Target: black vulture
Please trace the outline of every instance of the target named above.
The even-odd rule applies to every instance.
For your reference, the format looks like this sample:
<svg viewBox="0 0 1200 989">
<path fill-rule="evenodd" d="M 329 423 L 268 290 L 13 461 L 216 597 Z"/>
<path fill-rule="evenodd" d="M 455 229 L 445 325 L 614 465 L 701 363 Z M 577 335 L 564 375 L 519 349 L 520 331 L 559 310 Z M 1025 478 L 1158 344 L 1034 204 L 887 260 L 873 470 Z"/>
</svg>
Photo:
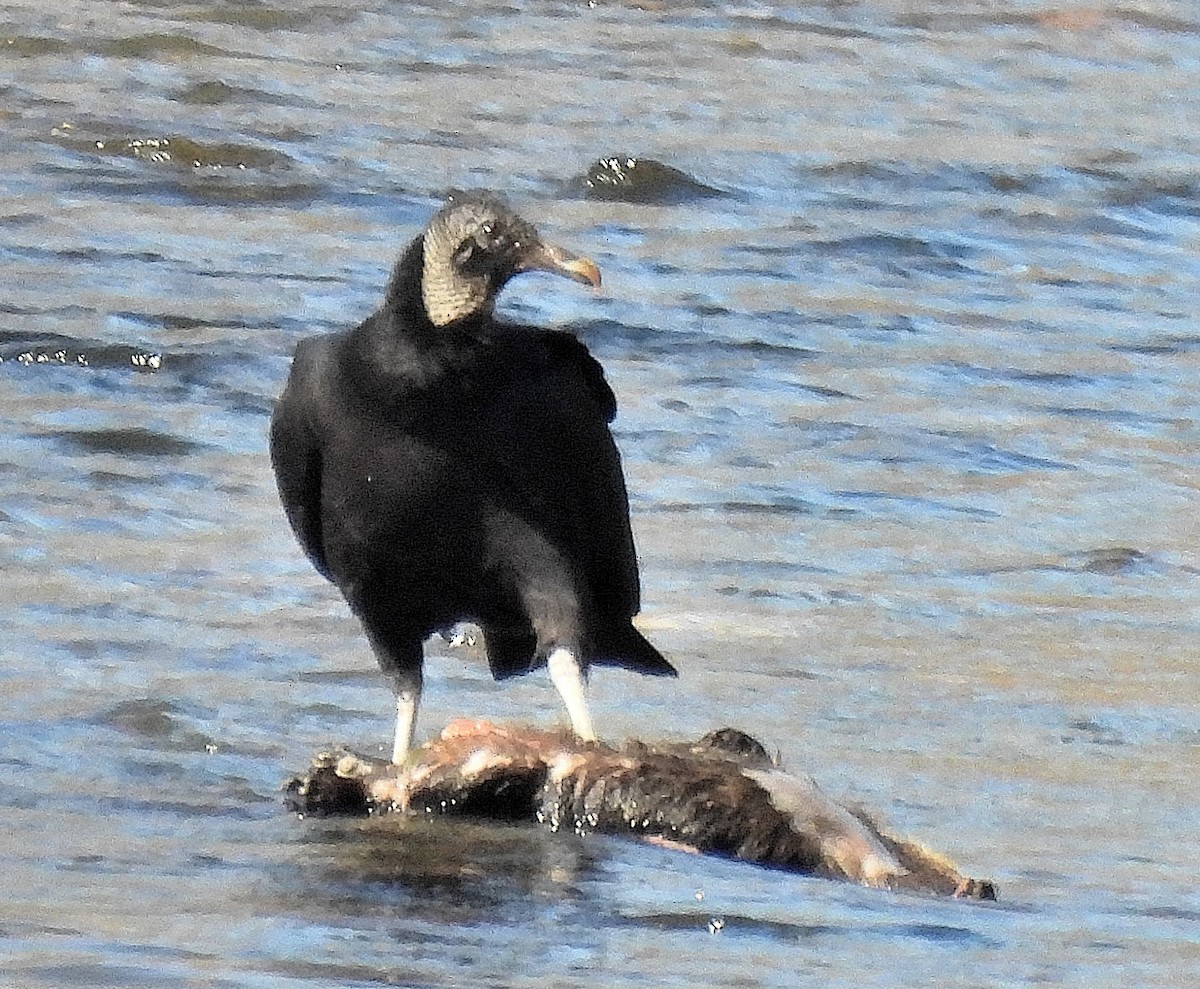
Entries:
<svg viewBox="0 0 1200 989">
<path fill-rule="evenodd" d="M 496 197 L 472 192 L 452 197 L 404 252 L 393 271 L 381 308 L 354 329 L 301 341 L 271 423 L 270 450 L 279 490 L 290 525 L 315 568 L 336 584 L 356 615 L 397 698 L 393 761 L 402 762 L 411 744 L 422 689 L 423 641 L 464 619 L 480 625 L 492 673 L 498 680 L 546 665 L 580 738 L 596 738 L 583 690 L 589 664 L 615 665 L 655 676 L 677 672 L 631 623 L 640 606 L 639 577 L 620 456 L 609 427 L 617 405 L 601 365 L 574 334 L 496 320 L 495 298 L 511 277 L 524 272 L 547 271 L 596 286 L 601 278 L 594 262 L 543 242 L 535 229 Z"/>
</svg>

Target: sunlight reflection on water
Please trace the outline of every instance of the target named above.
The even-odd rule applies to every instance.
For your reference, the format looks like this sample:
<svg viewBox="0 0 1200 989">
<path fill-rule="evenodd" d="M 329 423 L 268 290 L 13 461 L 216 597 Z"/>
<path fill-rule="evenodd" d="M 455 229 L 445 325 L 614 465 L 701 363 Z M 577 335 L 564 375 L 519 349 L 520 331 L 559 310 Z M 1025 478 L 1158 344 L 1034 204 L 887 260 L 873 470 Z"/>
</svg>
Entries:
<svg viewBox="0 0 1200 989">
<path fill-rule="evenodd" d="M 27 985 L 442 985 L 449 970 L 478 985 L 800 985 L 905 986 L 920 984 L 1180 986 L 1199 968 L 1193 867 L 1200 569 L 1196 515 L 1200 152 L 1185 111 L 1196 99 L 1196 14 L 1187 4 L 1054 10 L 1033 4 L 882 3 L 663 8 L 538 2 L 501 7 L 130 5 L 117 19 L 79 5 L 9 4 L 0 56 L 8 65 L 0 318 L 0 578 L 4 753 L 5 976 Z M 503 306 L 523 320 L 576 326 L 612 379 L 643 567 L 645 628 L 683 672 L 670 684 L 599 670 L 591 687 L 602 734 L 691 736 L 731 723 L 976 873 L 997 878 L 1003 902 L 986 908 L 880 894 L 622 844 L 464 825 L 414 828 L 394 854 L 379 825 L 292 821 L 277 802 L 277 782 L 330 739 L 373 748 L 386 736 L 388 699 L 353 620 L 292 544 L 265 460 L 265 422 L 298 338 L 358 321 L 372 309 L 397 251 L 452 185 L 501 189 L 555 238 L 597 258 L 606 275 L 600 295 L 542 282 L 513 287 Z M 425 728 L 465 713 L 555 723 L 559 704 L 540 677 L 493 686 L 483 666 L 434 641 Z M 587 199 L 581 177 L 598 157 L 627 153 L 662 159 L 724 194 L 649 205 Z"/>
</svg>

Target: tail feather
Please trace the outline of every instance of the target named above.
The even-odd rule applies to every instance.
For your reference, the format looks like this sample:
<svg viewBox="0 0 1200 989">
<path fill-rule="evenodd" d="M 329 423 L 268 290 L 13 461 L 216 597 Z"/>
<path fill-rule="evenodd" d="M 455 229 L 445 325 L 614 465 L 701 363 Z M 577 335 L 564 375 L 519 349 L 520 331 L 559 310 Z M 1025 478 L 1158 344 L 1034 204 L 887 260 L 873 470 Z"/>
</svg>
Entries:
<svg viewBox="0 0 1200 989">
<path fill-rule="evenodd" d="M 660 676 L 678 676 L 677 670 L 627 619 L 593 630 L 585 658 L 587 665 L 622 667 L 645 675 Z M 528 631 L 485 627 L 483 631 L 490 668 L 495 679 L 499 680 L 523 674 L 544 663 L 545 659 L 536 656 L 536 636 Z"/>
<path fill-rule="evenodd" d="M 659 676 L 678 676 L 678 671 L 647 638 L 630 623 L 625 621 L 594 633 L 591 652 L 588 658 L 591 665 L 620 666 L 646 675 Z"/>
</svg>

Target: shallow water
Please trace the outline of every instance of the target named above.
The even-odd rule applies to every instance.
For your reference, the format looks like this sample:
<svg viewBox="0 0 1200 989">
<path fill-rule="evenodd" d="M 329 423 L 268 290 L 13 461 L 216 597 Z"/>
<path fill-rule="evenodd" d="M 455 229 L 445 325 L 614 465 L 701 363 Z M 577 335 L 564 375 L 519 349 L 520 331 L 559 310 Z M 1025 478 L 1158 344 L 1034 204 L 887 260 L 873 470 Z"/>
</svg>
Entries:
<svg viewBox="0 0 1200 989">
<path fill-rule="evenodd" d="M 7 2 L 0 10 L 3 204 L 0 208 L 0 600 L 2 720 L 0 983 L 17 986 L 642 986 L 1187 985 L 1200 969 L 1194 851 L 1200 787 L 1198 476 L 1200 228 L 1200 17 L 1188 2 L 1062 4 L 877 0 L 804 4 L 252 4 Z M 599 670 L 591 694 L 603 735 L 689 737 L 728 723 L 750 731 L 821 782 L 1001 885 L 999 905 L 946 903 L 836 885 L 609 840 L 469 825 L 421 826 L 295 820 L 282 810 L 277 784 L 331 739 L 369 748 L 387 739 L 389 699 L 352 618 L 295 547 L 278 507 L 264 449 L 266 420 L 298 338 L 355 322 L 374 308 L 392 260 L 450 187 L 501 189 L 552 238 L 595 257 L 606 274 L 602 292 L 531 278 L 508 291 L 504 308 L 521 319 L 574 327 L 603 361 L 614 385 L 643 568 L 645 629 L 682 670 L 673 683 Z M 494 686 L 479 662 L 432 642 L 424 731 L 462 714 L 556 723 L 561 705 L 541 676 Z M 648 204 L 589 199 L 580 177 L 608 154 L 656 157 L 722 193 Z"/>
</svg>

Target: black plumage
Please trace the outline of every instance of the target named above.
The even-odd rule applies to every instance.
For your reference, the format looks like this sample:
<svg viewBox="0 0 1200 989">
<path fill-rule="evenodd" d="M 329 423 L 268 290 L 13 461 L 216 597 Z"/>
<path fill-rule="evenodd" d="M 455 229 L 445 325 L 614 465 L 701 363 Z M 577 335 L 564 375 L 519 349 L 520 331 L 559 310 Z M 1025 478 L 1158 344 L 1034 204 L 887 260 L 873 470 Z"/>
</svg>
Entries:
<svg viewBox="0 0 1200 989">
<path fill-rule="evenodd" d="M 599 274 L 593 262 L 545 244 L 531 226 L 494 198 L 472 193 L 450 201 L 405 251 L 394 270 L 382 307 L 355 329 L 302 341 L 271 423 L 271 455 L 286 515 L 305 552 L 319 571 L 336 584 L 359 619 L 398 699 L 394 760 L 401 761 L 411 742 L 421 692 L 424 638 L 463 619 L 480 624 L 492 672 L 499 679 L 547 664 L 580 736 L 595 737 L 581 687 L 589 664 L 618 665 L 644 673 L 674 675 L 674 669 L 630 622 L 640 607 L 638 571 L 620 457 L 608 426 L 617 404 L 600 365 L 579 340 L 569 333 L 501 322 L 492 316 L 496 296 L 512 275 L 540 269 L 598 285 Z"/>
</svg>

